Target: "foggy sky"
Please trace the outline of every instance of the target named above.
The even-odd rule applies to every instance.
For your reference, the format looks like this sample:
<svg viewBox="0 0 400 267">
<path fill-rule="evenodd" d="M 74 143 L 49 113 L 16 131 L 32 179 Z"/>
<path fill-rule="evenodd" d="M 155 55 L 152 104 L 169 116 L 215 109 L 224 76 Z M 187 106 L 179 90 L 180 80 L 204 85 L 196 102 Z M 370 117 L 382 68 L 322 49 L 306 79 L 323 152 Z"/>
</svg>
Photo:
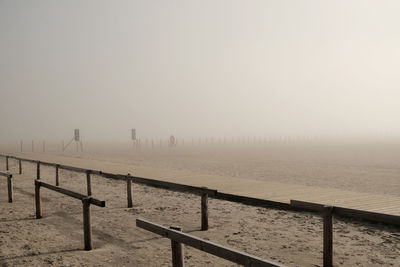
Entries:
<svg viewBox="0 0 400 267">
<path fill-rule="evenodd" d="M 363 135 L 385 133 L 400 134 L 400 80 L 400 1 L 318 1 L 235 1 L 231 0 L 193 1 L 42 1 L 0 0 L 0 141 L 40 139 L 58 140 L 71 138 L 74 128 L 80 128 L 82 136 L 87 140 L 130 139 L 130 128 L 137 128 L 138 136 L 157 137 L 173 134 L 180 136 L 296 135 L 339 134 Z"/>
</svg>

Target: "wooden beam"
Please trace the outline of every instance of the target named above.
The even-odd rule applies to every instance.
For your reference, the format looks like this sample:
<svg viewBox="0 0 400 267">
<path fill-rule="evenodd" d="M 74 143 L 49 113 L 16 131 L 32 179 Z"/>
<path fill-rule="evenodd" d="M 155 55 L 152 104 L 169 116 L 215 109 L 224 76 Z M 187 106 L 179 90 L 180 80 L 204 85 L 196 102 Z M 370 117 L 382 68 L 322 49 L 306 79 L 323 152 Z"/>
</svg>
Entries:
<svg viewBox="0 0 400 267">
<path fill-rule="evenodd" d="M 246 266 L 258 267 L 283 266 L 281 265 L 270 261 L 264 260 L 260 258 L 249 254 L 225 247 L 197 237 L 171 229 L 162 226 L 142 219 L 136 219 L 136 226 L 175 241 L 192 247 L 227 260 L 232 262 Z"/>
<path fill-rule="evenodd" d="M 347 217 L 352 218 L 359 220 L 361 219 L 364 220 L 383 223 L 395 225 L 400 225 L 400 216 L 393 215 L 381 213 L 372 212 L 368 211 L 354 209 L 335 206 L 333 206 L 333 213 L 339 216 Z M 318 212 L 322 212 L 323 208 L 323 204 L 309 202 L 296 200 L 291 200 L 291 205 L 300 209 L 309 211 Z"/>
<path fill-rule="evenodd" d="M 229 201 L 234 202 L 241 203 L 247 205 L 259 207 L 269 208 L 273 208 L 283 210 L 291 210 L 298 211 L 302 209 L 300 209 L 290 205 L 289 203 L 280 202 L 257 198 L 226 193 L 218 192 L 213 198 Z"/>
<path fill-rule="evenodd" d="M 13 175 L 7 172 L 0 172 L 0 176 L 9 177 L 7 176 L 11 176 Z"/>
<path fill-rule="evenodd" d="M 98 175 L 104 177 L 117 180 L 121 180 L 126 181 L 126 175 L 116 174 L 109 173 L 105 172 L 99 171 Z"/>
<path fill-rule="evenodd" d="M 57 192 L 67 195 L 74 198 L 82 200 L 83 199 L 88 197 L 88 196 L 75 192 L 62 188 L 43 182 L 36 180 L 35 179 L 35 184 L 37 184 L 41 187 L 44 187 Z M 105 201 L 101 201 L 97 199 L 90 197 L 90 203 L 97 206 L 101 207 L 105 207 Z"/>
<path fill-rule="evenodd" d="M 318 212 L 322 212 L 324 205 L 317 203 L 308 202 L 304 201 L 294 200 L 290 200 L 290 205 L 292 205 L 294 207 L 309 211 Z"/>
<path fill-rule="evenodd" d="M 161 188 L 169 189 L 179 191 L 195 193 L 200 195 L 204 192 L 206 192 L 209 196 L 213 196 L 217 195 L 217 190 L 209 189 L 205 189 L 201 187 L 192 186 L 170 182 L 163 181 L 140 177 L 133 176 L 132 178 L 134 183 L 140 184 L 144 184 L 150 186 Z"/>
</svg>

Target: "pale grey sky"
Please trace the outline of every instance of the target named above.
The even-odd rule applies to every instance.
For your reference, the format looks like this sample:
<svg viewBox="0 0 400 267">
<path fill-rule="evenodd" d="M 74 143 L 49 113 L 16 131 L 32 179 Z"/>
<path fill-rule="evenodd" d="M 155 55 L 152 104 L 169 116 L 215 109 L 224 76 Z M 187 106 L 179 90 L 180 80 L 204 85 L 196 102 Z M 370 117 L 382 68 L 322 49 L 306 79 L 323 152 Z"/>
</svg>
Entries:
<svg viewBox="0 0 400 267">
<path fill-rule="evenodd" d="M 341 1 L 267 1 L 204 1 L 98 1 L 43 1 L 0 0 L 0 140 L 37 139 L 58 140 L 71 138 L 73 128 L 80 128 L 85 140 L 129 139 L 131 127 L 137 128 L 139 136 L 150 137 L 167 136 L 172 133 L 178 136 L 258 135 L 369 134 L 385 132 L 400 134 L 400 75 L 400 1 L 345 0 Z"/>
</svg>

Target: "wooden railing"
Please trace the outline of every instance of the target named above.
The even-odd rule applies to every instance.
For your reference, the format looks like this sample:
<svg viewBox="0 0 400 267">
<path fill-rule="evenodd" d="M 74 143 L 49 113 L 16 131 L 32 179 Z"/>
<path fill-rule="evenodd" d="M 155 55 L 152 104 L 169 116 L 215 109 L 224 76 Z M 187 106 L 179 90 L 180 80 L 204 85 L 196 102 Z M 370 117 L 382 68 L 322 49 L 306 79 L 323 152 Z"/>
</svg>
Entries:
<svg viewBox="0 0 400 267">
<path fill-rule="evenodd" d="M 136 226 L 164 237 L 171 239 L 172 257 L 173 266 L 176 267 L 184 266 L 184 255 L 182 244 L 189 246 L 232 262 L 246 266 L 259 267 L 269 267 L 284 266 L 270 261 L 264 260 L 258 257 L 232 249 L 211 242 L 182 232 L 178 229 L 172 227 L 168 228 L 142 219 L 136 219 Z"/>
<path fill-rule="evenodd" d="M 61 169 L 79 173 L 86 173 L 87 196 L 92 196 L 91 181 L 91 175 L 96 175 L 107 178 L 126 181 L 127 185 L 127 207 L 129 208 L 133 207 L 132 194 L 132 182 L 139 184 L 142 184 L 154 187 L 169 189 L 177 191 L 188 192 L 199 195 L 201 195 L 201 230 L 208 230 L 208 196 L 215 197 L 217 194 L 217 190 L 209 189 L 205 187 L 198 187 L 169 182 L 161 181 L 152 179 L 133 176 L 129 174 L 126 175 L 109 173 L 97 170 L 93 170 L 70 166 L 22 158 L 11 156 L 0 155 L 1 156 L 6 157 L 7 163 L 7 167 L 9 159 L 14 159 L 18 161 L 19 173 L 22 173 L 22 161 L 32 163 L 36 165 L 36 179 L 41 180 L 41 166 L 55 167 L 55 182 L 56 186 L 60 185 L 59 169 Z"/>
<path fill-rule="evenodd" d="M 43 187 L 77 199 L 81 200 L 83 205 L 83 218 L 84 240 L 84 244 L 85 250 L 92 250 L 93 246 L 92 241 L 91 216 L 91 212 L 90 207 L 91 204 L 101 207 L 105 207 L 105 201 L 101 201 L 94 198 L 71 191 L 66 189 L 51 185 L 47 183 L 37 180 L 35 180 L 35 196 L 36 218 L 38 219 L 42 218 L 41 199 L 41 195 L 40 188 Z"/>
<path fill-rule="evenodd" d="M 308 211 L 316 213 L 323 216 L 324 220 L 323 242 L 324 252 L 324 266 L 332 266 L 332 216 L 335 215 L 361 220 L 365 220 L 400 226 L 400 216 L 353 209 L 335 206 L 331 207 L 323 204 L 292 200 L 288 203 L 268 200 L 218 192 L 217 190 L 169 182 L 146 178 L 127 175 L 116 174 L 52 163 L 38 161 L 29 159 L 19 158 L 12 156 L 0 155 L 6 158 L 6 168 L 9 169 L 9 159 L 16 159 L 19 163 L 19 172 L 22 173 L 22 168 L 21 161 L 24 161 L 36 164 L 37 168 L 36 172 L 37 180 L 40 181 L 40 166 L 54 166 L 56 169 L 56 186 L 48 185 L 58 189 L 59 181 L 58 169 L 62 169 L 82 173 L 86 173 L 87 183 L 87 195 L 91 196 L 91 186 L 90 175 L 97 175 L 107 178 L 127 181 L 127 197 L 128 207 L 132 207 L 132 197 L 131 186 L 132 182 L 149 186 L 191 193 L 201 195 L 201 230 L 208 230 L 208 198 L 209 196 L 214 198 L 253 206 L 286 210 L 303 211 Z"/>
</svg>

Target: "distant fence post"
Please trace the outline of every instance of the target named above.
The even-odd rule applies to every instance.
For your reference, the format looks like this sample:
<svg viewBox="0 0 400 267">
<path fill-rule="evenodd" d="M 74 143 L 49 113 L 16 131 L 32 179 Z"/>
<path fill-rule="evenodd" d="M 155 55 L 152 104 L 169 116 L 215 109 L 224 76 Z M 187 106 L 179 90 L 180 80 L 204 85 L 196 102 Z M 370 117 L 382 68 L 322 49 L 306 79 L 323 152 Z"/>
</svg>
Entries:
<svg viewBox="0 0 400 267">
<path fill-rule="evenodd" d="M 36 175 L 38 180 L 40 180 L 40 161 L 37 161 L 37 175 Z"/>
<path fill-rule="evenodd" d="M 8 174 L 7 177 L 8 194 L 8 202 L 11 203 L 13 202 L 13 192 L 12 175 L 10 174 Z"/>
<path fill-rule="evenodd" d="M 40 193 L 40 184 L 39 182 L 35 180 L 35 197 L 36 215 L 36 219 L 38 219 L 42 218 L 41 202 Z"/>
<path fill-rule="evenodd" d="M 56 164 L 56 178 L 55 176 L 56 180 L 56 186 L 59 186 L 59 164 Z"/>
<path fill-rule="evenodd" d="M 332 223 L 332 215 L 333 207 L 331 206 L 324 206 L 323 209 L 323 266 L 326 267 L 332 267 L 333 265 L 333 245 L 332 240 L 333 242 Z"/>
<path fill-rule="evenodd" d="M 19 174 L 22 174 L 22 163 L 21 159 L 18 160 L 19 168 Z"/>
<path fill-rule="evenodd" d="M 184 267 L 184 256 L 183 245 L 180 243 L 171 239 L 172 260 L 172 266 L 175 267 Z M 182 231 L 180 227 L 176 227 L 170 226 L 170 230 L 171 229 L 179 231 Z"/>
<path fill-rule="evenodd" d="M 90 196 L 92 195 L 91 184 L 91 170 L 87 170 L 86 172 L 87 188 L 87 195 Z"/>
<path fill-rule="evenodd" d="M 9 156 L 6 156 L 6 169 L 8 172 L 9 168 Z"/>
<path fill-rule="evenodd" d="M 92 250 L 93 246 L 92 242 L 92 238 L 91 219 L 90 202 L 90 198 L 91 197 L 82 199 L 83 207 L 83 222 L 84 238 L 84 242 L 85 250 Z"/>
<path fill-rule="evenodd" d="M 132 178 L 129 173 L 126 177 L 127 185 L 127 204 L 128 208 L 132 208 L 133 207 L 132 198 L 132 188 L 131 190 L 132 184 Z"/>
<path fill-rule="evenodd" d="M 201 193 L 201 230 L 203 231 L 208 230 L 209 226 L 208 225 L 208 194 L 204 189 Z M 202 188 L 205 189 L 207 188 Z"/>
</svg>

